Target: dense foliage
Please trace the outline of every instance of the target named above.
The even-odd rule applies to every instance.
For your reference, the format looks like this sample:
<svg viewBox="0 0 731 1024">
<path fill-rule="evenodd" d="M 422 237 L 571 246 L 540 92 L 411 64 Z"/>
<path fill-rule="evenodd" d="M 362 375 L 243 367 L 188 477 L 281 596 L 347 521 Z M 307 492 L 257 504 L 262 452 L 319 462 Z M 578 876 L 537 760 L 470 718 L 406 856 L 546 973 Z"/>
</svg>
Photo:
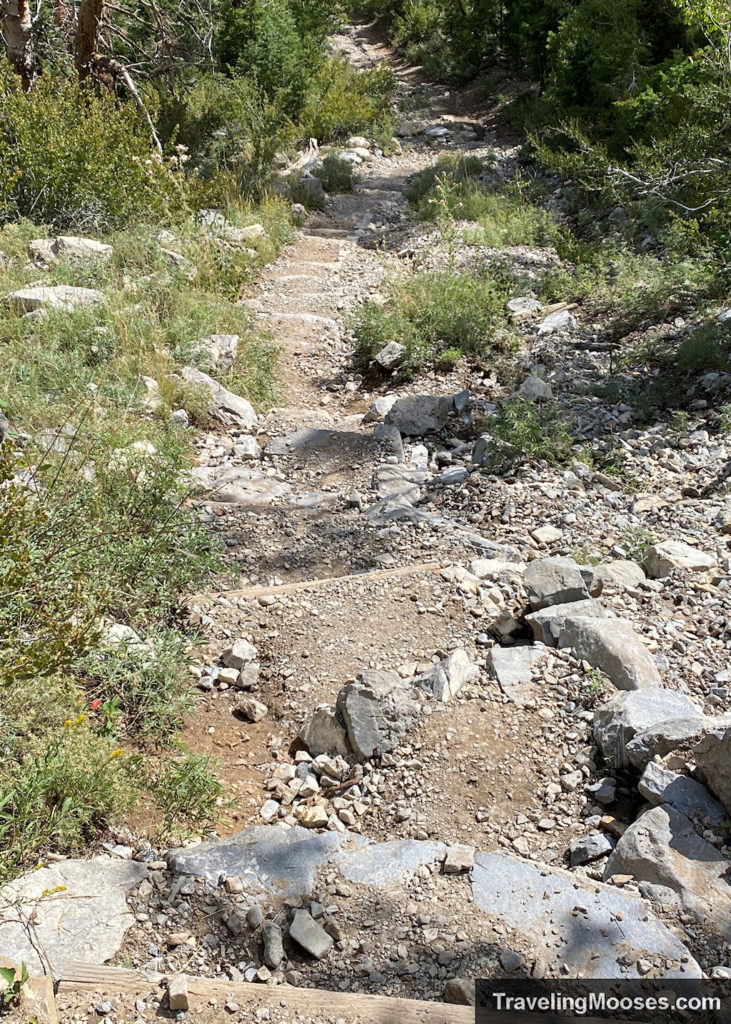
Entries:
<svg viewBox="0 0 731 1024">
<path fill-rule="evenodd" d="M 503 75 L 533 83 L 512 103 L 512 114 L 530 133 L 533 155 L 549 171 L 558 172 L 568 185 L 563 197 L 586 230 L 597 228 L 597 217 L 621 205 L 637 241 L 649 234 L 658 244 L 668 244 L 667 231 L 672 230 L 672 247 L 698 248 L 699 237 L 728 263 L 731 179 L 731 10 L 720 0 L 521 0 L 507 4 L 497 0 L 368 0 L 367 11 L 385 19 L 395 42 L 432 74 L 461 81 L 502 67 Z"/>
<path fill-rule="evenodd" d="M 94 64 L 79 66 L 79 43 L 74 19 L 57 20 L 42 3 L 33 30 L 33 81 L 13 72 L 11 61 L 0 64 L 0 223 L 25 215 L 57 225 L 109 230 L 142 218 L 151 221 L 169 220 L 185 210 L 263 196 L 271 182 L 274 156 L 281 151 L 292 153 L 312 136 L 323 143 L 366 130 L 375 136 L 388 131 L 393 83 L 388 69 L 358 71 L 327 52 L 326 39 L 334 24 L 335 0 L 243 0 L 185 0 L 181 3 L 141 3 L 133 10 L 104 2 L 98 37 L 87 42 Z"/>
</svg>

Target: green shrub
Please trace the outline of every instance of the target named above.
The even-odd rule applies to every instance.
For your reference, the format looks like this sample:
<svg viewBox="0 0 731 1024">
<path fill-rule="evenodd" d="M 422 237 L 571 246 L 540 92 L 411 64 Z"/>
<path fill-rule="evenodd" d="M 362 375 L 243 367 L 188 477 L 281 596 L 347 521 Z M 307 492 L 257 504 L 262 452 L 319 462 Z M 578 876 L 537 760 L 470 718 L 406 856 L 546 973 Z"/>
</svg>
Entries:
<svg viewBox="0 0 731 1024">
<path fill-rule="evenodd" d="M 0 67 L 0 222 L 27 215 L 60 227 L 75 227 L 86 230 L 123 226 L 135 217 L 161 220 L 186 205 L 185 182 L 179 164 L 161 159 L 151 143 L 149 129 L 133 105 L 118 103 L 110 94 L 98 94 L 71 81 L 44 75 L 29 96 L 23 93 L 17 78 L 6 65 Z"/>
<path fill-rule="evenodd" d="M 336 154 L 330 154 L 323 157 L 321 169 L 317 171 L 317 176 L 321 181 L 326 192 L 336 194 L 351 192 L 355 189 L 358 179 L 352 164 Z"/>
<path fill-rule="evenodd" d="M 0 878 L 5 878 L 49 845 L 79 853 L 99 830 L 134 806 L 138 791 L 121 748 L 110 738 L 96 734 L 83 713 L 56 723 L 48 732 L 38 735 L 22 732 L 23 717 L 16 706 L 16 718 L 9 713 L 8 702 L 3 699 L 3 764 L 0 768 Z"/>
<path fill-rule="evenodd" d="M 358 133 L 385 134 L 390 136 L 391 122 L 391 101 L 394 89 L 394 79 L 391 70 L 385 65 L 365 70 L 356 69 L 344 59 L 332 57 L 322 66 L 315 79 L 312 90 L 302 115 L 303 131 L 321 142 L 338 141 Z"/>
<path fill-rule="evenodd" d="M 501 469 L 505 471 L 521 459 L 542 459 L 552 464 L 566 463 L 572 455 L 571 425 L 562 411 L 555 403 L 532 403 L 515 396 L 503 403 L 498 413 L 485 422 L 484 426 L 488 433 L 513 447 L 514 453 Z"/>
<path fill-rule="evenodd" d="M 163 813 L 163 823 L 158 832 L 159 838 L 167 838 L 174 834 L 179 834 L 181 824 L 187 827 L 188 832 L 201 832 L 210 827 L 220 815 L 219 809 L 223 787 L 213 773 L 215 762 L 206 755 L 188 755 L 163 765 L 152 782 L 151 789 Z"/>
<path fill-rule="evenodd" d="M 404 195 L 411 207 L 418 211 L 423 219 L 426 219 L 426 209 L 423 204 L 433 198 L 437 183 L 462 184 L 473 181 L 485 172 L 486 166 L 479 158 L 463 154 L 442 154 L 433 165 L 418 173 L 411 178 Z"/>
<path fill-rule="evenodd" d="M 504 321 L 505 292 L 497 282 L 466 271 L 449 270 L 441 272 L 423 272 L 403 281 L 394 281 L 390 287 L 388 301 L 384 307 L 370 300 L 353 313 L 350 324 L 356 336 L 358 350 L 362 358 L 370 358 L 389 341 L 398 341 L 406 346 L 410 366 L 437 359 L 448 352 L 447 362 L 454 361 L 457 353 L 467 353 L 482 358 L 510 347 L 512 342 Z"/>
</svg>

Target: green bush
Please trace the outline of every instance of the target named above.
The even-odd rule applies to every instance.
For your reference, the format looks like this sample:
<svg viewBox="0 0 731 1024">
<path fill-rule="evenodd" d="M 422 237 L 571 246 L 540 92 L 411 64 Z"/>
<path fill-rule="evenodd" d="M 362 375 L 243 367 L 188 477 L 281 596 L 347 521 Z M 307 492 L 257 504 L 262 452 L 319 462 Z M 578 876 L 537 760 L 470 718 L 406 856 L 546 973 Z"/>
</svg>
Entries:
<svg viewBox="0 0 731 1024">
<path fill-rule="evenodd" d="M 433 165 L 419 172 L 411 178 L 405 192 L 405 197 L 412 208 L 419 213 L 422 219 L 427 219 L 427 214 L 431 212 L 426 204 L 434 199 L 435 191 L 438 184 L 451 185 L 458 185 L 471 182 L 485 172 L 487 166 L 479 158 L 463 154 L 442 154 Z"/>
<path fill-rule="evenodd" d="M 363 359 L 369 359 L 391 340 L 406 345 L 409 364 L 413 367 L 425 362 L 441 359 L 452 365 L 460 352 L 483 358 L 511 347 L 512 341 L 504 320 L 505 293 L 497 282 L 467 271 L 450 270 L 441 272 L 423 272 L 403 281 L 395 281 L 390 286 L 388 300 L 384 306 L 372 301 L 365 302 L 351 317 L 350 325 L 355 334 L 359 353 Z"/>
<path fill-rule="evenodd" d="M 331 154 L 323 157 L 321 169 L 317 170 L 317 176 L 321 181 L 326 192 L 336 194 L 351 192 L 355 189 L 358 178 L 352 164 L 336 154 Z"/>
<path fill-rule="evenodd" d="M 220 814 L 219 805 L 224 788 L 213 773 L 215 762 L 205 755 L 188 755 L 164 764 L 152 782 L 151 789 L 163 813 L 163 823 L 158 832 L 159 838 L 167 838 L 174 834 L 179 834 L 181 824 L 185 825 L 189 832 L 199 832 L 213 825 Z"/>
<path fill-rule="evenodd" d="M 514 455 L 508 460 L 508 464 L 501 467 L 501 471 L 506 471 L 522 459 L 542 459 L 553 464 L 565 463 L 572 456 L 572 440 L 570 432 L 570 423 L 560 408 L 554 403 L 533 403 L 515 397 L 503 403 L 498 413 L 485 422 L 485 429 L 493 436 L 513 447 Z"/>
<path fill-rule="evenodd" d="M 365 70 L 356 69 L 344 59 L 332 57 L 318 71 L 301 119 L 304 132 L 322 142 L 337 141 L 358 133 L 369 133 L 374 136 L 391 136 L 391 101 L 394 89 L 394 79 L 391 70 L 385 65 Z"/>
<path fill-rule="evenodd" d="M 6 64 L 0 67 L 0 223 L 25 215 L 62 227 L 108 229 L 125 225 L 134 217 L 158 221 L 185 207 L 186 199 L 184 177 L 178 163 L 162 159 L 152 145 L 148 128 L 133 105 L 118 103 L 110 94 L 98 94 L 71 81 L 44 75 L 29 96 L 23 93 L 18 79 Z"/>
</svg>

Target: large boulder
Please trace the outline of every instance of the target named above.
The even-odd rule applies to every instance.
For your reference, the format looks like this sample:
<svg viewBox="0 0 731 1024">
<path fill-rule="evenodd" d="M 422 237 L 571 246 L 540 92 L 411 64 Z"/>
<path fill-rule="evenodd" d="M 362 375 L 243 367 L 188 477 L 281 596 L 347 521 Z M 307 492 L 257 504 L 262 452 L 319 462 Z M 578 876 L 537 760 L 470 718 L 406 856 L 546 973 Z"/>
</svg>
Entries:
<svg viewBox="0 0 731 1024">
<path fill-rule="evenodd" d="M 579 567 L 572 559 L 563 557 L 554 557 L 534 560 L 527 567 L 524 578 L 525 587 L 532 610 L 536 611 L 550 606 L 574 602 L 588 599 L 589 595 Z"/>
<path fill-rule="evenodd" d="M 85 860 L 65 860 L 31 871 L 0 889 L 0 904 L 4 908 L 0 925 L 0 949 L 17 962 L 25 962 L 30 973 L 46 974 L 46 961 L 55 977 L 60 977 L 71 960 L 99 966 L 112 958 L 120 949 L 126 931 L 134 922 L 134 917 L 127 904 L 127 896 L 148 874 L 146 865 L 135 861 L 115 859 L 103 856 Z"/>
<path fill-rule="evenodd" d="M 75 236 L 58 236 L 53 245 L 53 250 L 59 258 L 106 261 L 113 255 L 113 246 L 93 239 Z"/>
<path fill-rule="evenodd" d="M 708 731 L 692 750 L 698 766 L 709 786 L 718 797 L 727 810 L 731 813 L 731 722 L 725 726 L 721 725 Z"/>
<path fill-rule="evenodd" d="M 365 761 L 392 750 L 405 733 L 414 726 L 419 713 L 419 707 L 413 699 L 411 685 L 395 673 L 387 671 L 364 670 L 354 682 L 343 687 L 338 695 L 336 709 L 346 728 L 349 743 L 358 760 Z"/>
<path fill-rule="evenodd" d="M 613 698 L 595 711 L 593 726 L 594 736 L 607 761 L 615 770 L 631 764 L 627 750 L 628 744 L 638 734 L 652 728 L 657 729 L 662 728 L 663 724 L 679 720 L 698 719 L 703 722 L 702 711 L 685 695 L 659 687 L 647 689 L 628 691 Z"/>
<path fill-rule="evenodd" d="M 697 708 L 693 715 L 657 722 L 639 731 L 626 745 L 626 751 L 628 762 L 641 771 L 655 758 L 664 756 L 699 739 L 707 727 L 707 721 Z"/>
<path fill-rule="evenodd" d="M 619 690 L 637 690 L 661 686 L 662 682 L 660 674 L 653 658 L 638 636 L 630 622 L 621 619 L 605 620 L 593 618 L 575 617 L 567 619 L 559 638 L 559 648 L 571 648 L 577 656 L 604 672 Z"/>
<path fill-rule="evenodd" d="M 209 415 L 226 426 L 249 428 L 255 425 L 257 421 L 256 412 L 247 400 L 227 390 L 218 382 L 206 374 L 188 365 L 180 371 L 183 379 L 197 389 L 207 392 L 210 397 Z"/>
<path fill-rule="evenodd" d="M 659 579 L 667 576 L 676 569 L 697 572 L 705 572 L 717 565 L 715 558 L 683 542 L 674 540 L 667 540 L 649 547 L 643 565 L 648 576 L 652 579 Z"/>
<path fill-rule="evenodd" d="M 589 599 L 564 604 L 552 605 L 535 612 L 529 613 L 526 617 L 526 622 L 530 625 L 535 639 L 549 646 L 558 647 L 560 635 L 568 620 L 578 616 L 585 618 L 606 619 L 614 619 L 614 613 L 608 610 L 598 601 Z"/>
<path fill-rule="evenodd" d="M 662 977 L 700 978 L 701 971 L 684 946 L 665 925 L 650 914 L 644 901 L 612 887 L 584 880 L 569 872 L 523 861 L 498 853 L 477 853 L 472 874 L 472 889 L 475 903 L 495 920 L 533 944 L 538 968 L 549 975 L 589 978 L 635 978 L 642 975 L 636 964 L 650 952 L 663 960 Z"/>
<path fill-rule="evenodd" d="M 9 294 L 8 299 L 11 309 L 17 312 L 26 313 L 42 309 L 70 311 L 78 307 L 100 305 L 105 302 L 105 296 L 99 290 L 64 285 L 48 286 L 39 286 L 22 289 Z"/>
<path fill-rule="evenodd" d="M 438 433 L 446 427 L 451 407 L 451 400 L 447 397 L 424 395 L 413 395 L 397 399 L 385 417 L 385 422 L 396 427 L 402 436 L 420 436 L 430 433 Z"/>
<path fill-rule="evenodd" d="M 715 847 L 699 836 L 689 818 L 667 804 L 647 811 L 623 834 L 607 863 L 604 878 L 609 879 L 616 874 L 629 874 L 637 880 L 668 887 L 677 893 L 685 909 L 703 918 L 727 940 L 731 942 L 731 889 L 727 877 L 729 862 Z"/>
</svg>

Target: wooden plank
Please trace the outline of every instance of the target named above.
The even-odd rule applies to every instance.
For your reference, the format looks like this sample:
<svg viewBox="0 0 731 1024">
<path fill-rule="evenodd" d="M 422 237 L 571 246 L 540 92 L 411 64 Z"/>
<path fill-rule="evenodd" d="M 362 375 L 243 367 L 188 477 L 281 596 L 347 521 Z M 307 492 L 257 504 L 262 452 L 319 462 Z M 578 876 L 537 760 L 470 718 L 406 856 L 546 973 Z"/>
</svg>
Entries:
<svg viewBox="0 0 731 1024">
<path fill-rule="evenodd" d="M 221 1005 L 228 996 L 232 998 L 244 1009 L 268 1008 L 277 1011 L 286 1006 L 298 1013 L 338 1016 L 359 1024 L 475 1024 L 475 1007 L 402 998 L 294 987 L 287 985 L 272 986 L 198 977 L 186 976 L 193 1011 L 197 1000 L 203 1002 L 215 997 Z M 58 987 L 59 995 L 74 992 L 102 992 L 107 995 L 117 994 L 143 996 L 164 984 L 165 976 L 141 971 L 71 962 L 67 967 Z M 576 1016 L 525 1013 L 520 1017 L 524 1024 L 576 1024 Z M 505 1024 L 506 1014 L 482 1009 L 479 1020 L 493 1024 Z M 607 1024 L 606 1018 L 582 1017 L 582 1024 Z M 625 1019 L 617 1019 L 612 1024 L 633 1024 Z"/>
<path fill-rule="evenodd" d="M 325 1014 L 381 1024 L 474 1024 L 474 1008 L 399 998 L 293 987 L 286 985 L 271 986 L 187 976 L 188 991 L 191 997 L 191 1010 L 195 1009 L 198 999 L 202 1004 L 215 996 L 221 1004 L 226 997 L 231 997 L 243 1008 L 267 1007 L 271 1010 L 281 1010 L 283 1003 L 299 1012 L 313 1015 Z M 119 994 L 142 996 L 161 985 L 163 975 L 110 967 L 98 967 L 80 963 L 70 963 L 58 985 L 58 994 L 101 991 L 108 995 Z"/>
<path fill-rule="evenodd" d="M 421 572 L 430 573 L 438 572 L 444 567 L 443 563 L 432 562 L 398 567 L 393 569 L 376 570 L 342 576 L 329 577 L 268 587 L 264 586 L 256 586 L 238 590 L 216 591 L 190 596 L 185 599 L 185 603 L 189 606 L 196 603 L 214 601 L 219 597 L 230 598 L 256 599 L 261 596 L 277 596 L 344 582 L 371 582 L 417 574 Z"/>
</svg>

